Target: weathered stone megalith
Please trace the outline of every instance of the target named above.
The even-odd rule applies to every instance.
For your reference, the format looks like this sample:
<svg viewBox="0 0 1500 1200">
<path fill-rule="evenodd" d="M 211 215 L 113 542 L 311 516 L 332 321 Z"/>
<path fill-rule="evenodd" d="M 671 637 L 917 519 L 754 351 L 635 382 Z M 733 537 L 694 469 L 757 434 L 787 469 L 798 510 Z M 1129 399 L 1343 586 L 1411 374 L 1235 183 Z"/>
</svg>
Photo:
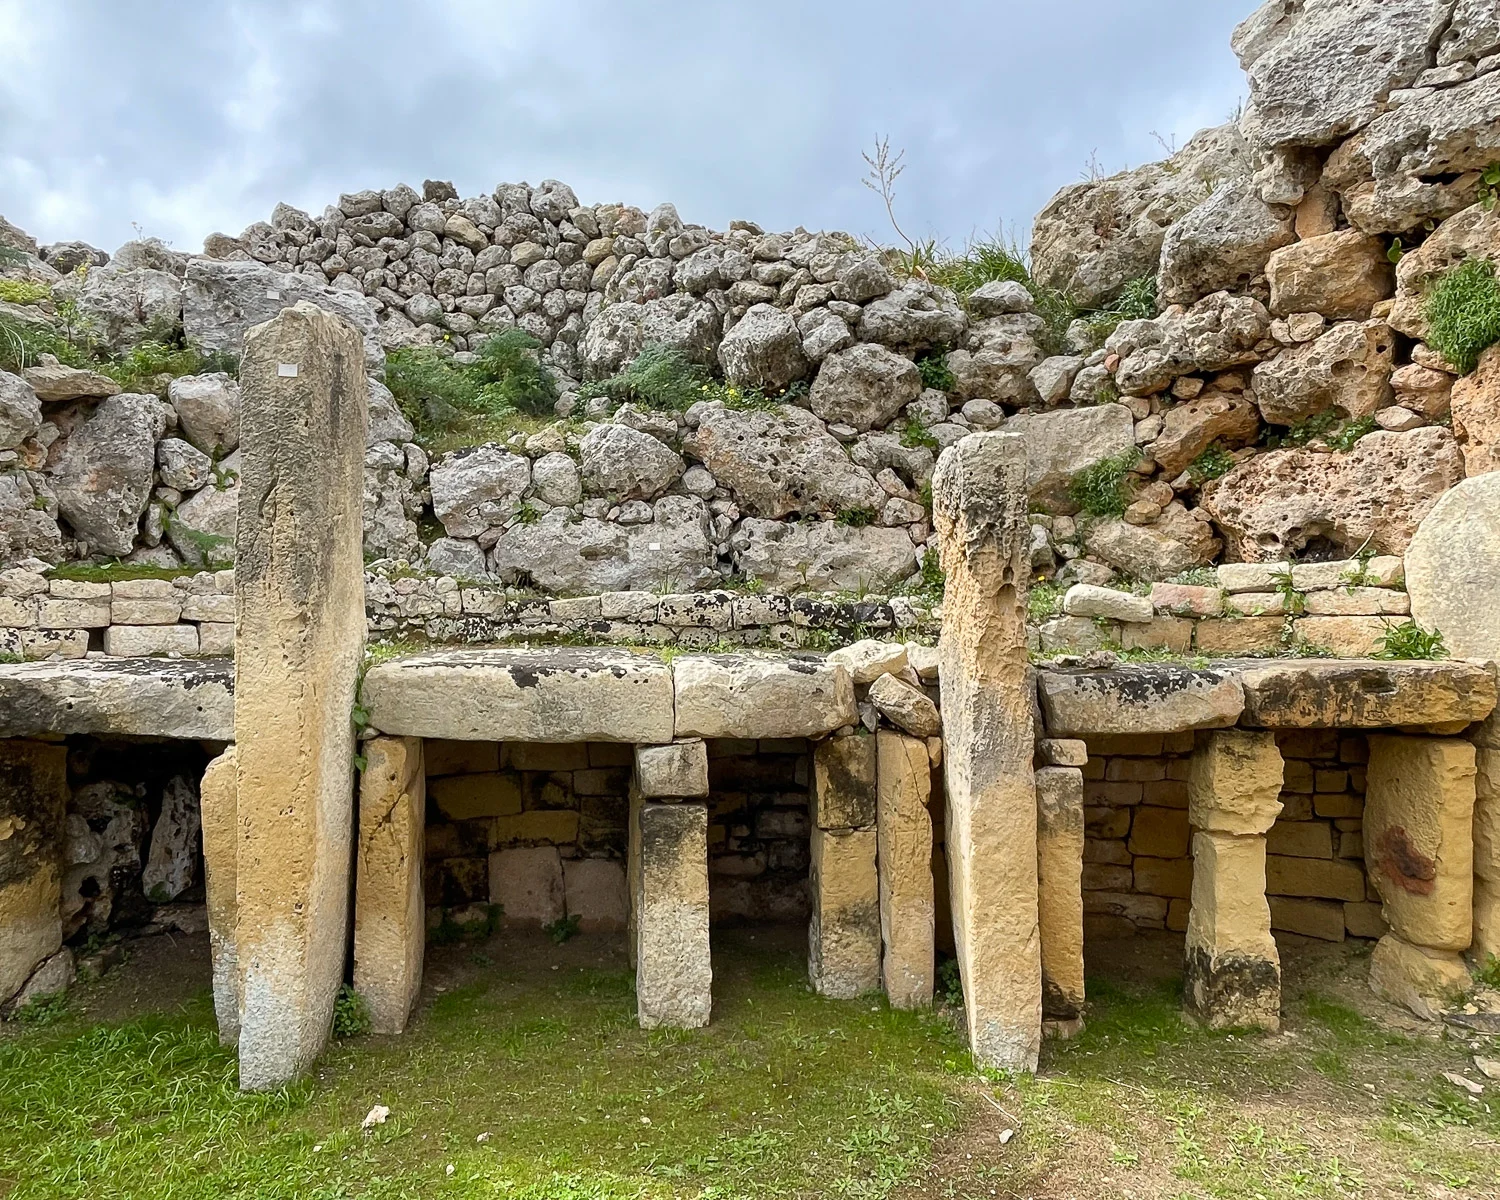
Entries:
<svg viewBox="0 0 1500 1200">
<path fill-rule="evenodd" d="M 1035 1071 L 1041 1043 L 1041 943 L 1038 908 L 1036 792 L 1032 768 L 1034 735 L 1033 682 L 1028 665 L 1024 607 L 1029 555 L 1026 445 L 1019 435 L 993 432 L 969 435 L 943 452 L 933 478 L 934 517 L 946 579 L 943 629 L 939 646 L 946 794 L 946 845 L 955 943 L 963 987 L 971 1049 L 980 1066 Z"/>
<path fill-rule="evenodd" d="M 891 1005 L 905 1010 L 930 1006 L 935 982 L 934 897 L 932 870 L 932 822 L 928 808 L 931 792 L 931 763 L 925 740 L 882 729 L 877 734 L 877 838 L 879 917 L 883 945 L 882 980 Z"/>
<path fill-rule="evenodd" d="M 710 1019 L 712 972 L 709 933 L 709 894 L 707 860 L 707 804 L 700 802 L 661 803 L 634 795 L 631 802 L 630 835 L 631 936 L 636 979 L 638 1018 L 641 1028 L 695 1028 L 707 1025 Z"/>
<path fill-rule="evenodd" d="M 809 879 L 812 912 L 809 927 L 809 978 L 818 994 L 845 1000 L 879 988 L 881 972 L 881 921 L 877 855 L 877 739 L 861 732 L 817 742 L 813 749 L 811 860 Z"/>
<path fill-rule="evenodd" d="M 204 865 L 206 912 L 209 930 L 213 996 L 220 1041 L 224 1045 L 238 1045 L 240 1026 L 241 987 L 235 945 L 237 819 L 235 794 L 236 786 L 235 746 L 231 745 L 207 766 L 200 785 L 200 811 Z"/>
<path fill-rule="evenodd" d="M 425 776 L 422 739 L 381 737 L 363 743 L 365 766 L 360 781 L 353 951 L 353 987 L 366 1003 L 373 1033 L 391 1035 L 403 1032 L 420 990 L 425 936 L 423 865 L 425 842 Z"/>
<path fill-rule="evenodd" d="M 1470 955 L 1478 967 L 1487 965 L 1491 956 L 1500 958 L 1500 716 L 1492 716 L 1478 728 L 1474 738 L 1476 753 L 1476 792 L 1473 829 L 1474 877 L 1473 934 Z"/>
<path fill-rule="evenodd" d="M 1457 657 L 1490 660 L 1500 657 L 1500 472 L 1491 472 L 1465 480 L 1444 494 L 1420 525 L 1405 555 L 1405 578 L 1413 619 L 1424 627 L 1440 631 L 1450 652 Z"/>
<path fill-rule="evenodd" d="M 60 888 L 62 842 L 67 795 L 66 748 L 61 744 L 9 739 L 0 743 L 0 1007 L 20 991 L 37 968 L 61 948 Z"/>
<path fill-rule="evenodd" d="M 1075 767 L 1043 767 L 1036 770 L 1039 920 L 1041 935 L 1042 994 L 1043 1014 L 1049 1029 L 1060 1034 L 1075 1032 L 1080 1026 L 1085 994 L 1084 972 L 1082 875 L 1085 835 L 1083 770 Z"/>
<path fill-rule="evenodd" d="M 352 709 L 365 634 L 362 545 L 363 463 L 367 421 L 363 348 L 358 332 L 323 310 L 301 302 L 247 333 L 242 364 L 241 473 L 237 526 L 235 742 L 237 823 L 235 944 L 241 980 L 240 1083 L 246 1090 L 276 1087 L 310 1066 L 326 1044 L 347 955 L 354 790 Z"/>
<path fill-rule="evenodd" d="M 685 739 L 662 746 L 635 746 L 632 785 L 637 793 L 646 798 L 700 798 L 709 795 L 707 744 L 701 739 Z"/>
<path fill-rule="evenodd" d="M 1211 1028 L 1279 1028 L 1281 972 L 1266 895 L 1266 835 L 1283 808 L 1279 798 L 1284 776 L 1284 762 L 1272 733 L 1231 729 L 1202 734 L 1189 768 L 1189 820 L 1192 827 L 1193 874 L 1185 959 L 1185 1004 L 1188 1014 Z"/>
</svg>

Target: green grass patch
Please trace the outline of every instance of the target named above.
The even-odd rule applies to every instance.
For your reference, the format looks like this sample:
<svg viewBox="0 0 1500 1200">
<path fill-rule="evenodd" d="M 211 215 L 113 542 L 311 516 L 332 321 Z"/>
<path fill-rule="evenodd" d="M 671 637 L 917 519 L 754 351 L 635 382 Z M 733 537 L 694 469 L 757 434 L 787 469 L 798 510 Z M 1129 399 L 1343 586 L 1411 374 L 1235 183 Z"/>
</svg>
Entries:
<svg viewBox="0 0 1500 1200">
<path fill-rule="evenodd" d="M 713 378 L 706 368 L 690 360 L 679 350 L 659 344 L 646 345 L 621 372 L 605 380 L 585 385 L 580 391 L 580 398 L 605 397 L 616 403 L 630 402 L 659 411 L 682 411 L 706 397 L 705 393 Z"/>
<path fill-rule="evenodd" d="M 524 429 L 524 423 L 516 418 L 553 419 L 557 394 L 555 381 L 537 356 L 541 343 L 523 330 L 510 328 L 479 343 L 474 363 L 461 363 L 434 347 L 415 347 L 392 351 L 386 358 L 386 383 L 424 445 L 430 447 L 446 439 L 458 438 L 458 444 L 472 444 Z"/>
<path fill-rule="evenodd" d="M 1145 320 L 1155 318 L 1160 310 L 1157 295 L 1157 280 L 1155 275 L 1146 275 L 1128 281 L 1117 298 L 1107 308 L 1084 315 L 1095 340 L 1101 344 L 1125 320 Z"/>
<path fill-rule="evenodd" d="M 991 237 L 972 240 L 961 254 L 950 254 L 934 251 L 930 262 L 923 267 L 923 272 L 931 281 L 951 289 L 964 300 L 982 285 L 992 282 L 1016 282 L 1026 287 L 1035 301 L 1036 311 L 1046 324 L 1042 344 L 1048 354 L 1060 353 L 1064 347 L 1067 327 L 1077 315 L 1077 309 L 1063 292 L 1038 284 L 1032 276 L 1026 253 L 1013 243 Z"/>
<path fill-rule="evenodd" d="M 643 1031 L 636 1025 L 631 976 L 626 970 L 585 965 L 576 940 L 549 971 L 540 950 L 524 960 L 489 947 L 472 962 L 503 959 L 439 995 L 403 1038 L 335 1042 L 314 1079 L 259 1096 L 236 1091 L 233 1053 L 219 1046 L 206 999 L 179 1016 L 146 1018 L 115 1027 L 38 1029 L 0 1043 L 0 1186 L 8 1200 L 79 1200 L 107 1195 L 140 1200 L 376 1200 L 611 1197 L 642 1198 L 828 1196 L 883 1198 L 927 1160 L 934 1141 L 966 1113 L 968 1056 L 941 1015 L 894 1012 L 880 999 L 838 1003 L 811 994 L 801 951 L 759 952 L 745 941 L 715 946 L 714 1023 L 702 1031 Z M 390 1107 L 390 1120 L 363 1134 L 359 1122 L 375 1103 Z"/>
<path fill-rule="evenodd" d="M 0 301 L 20 305 L 35 305 L 47 300 L 51 297 L 50 289 L 44 284 L 28 279 L 0 278 Z"/>
<path fill-rule="evenodd" d="M 46 578 L 71 581 L 108 583 L 144 579 L 173 579 L 196 574 L 205 568 L 185 566 L 166 567 L 148 564 L 131 563 L 116 560 L 106 563 L 90 563 L 76 562 L 57 565 L 44 572 Z"/>
<path fill-rule="evenodd" d="M 1051 582 L 1039 581 L 1033 583 L 1028 591 L 1028 621 L 1033 624 L 1039 624 L 1061 614 L 1062 599 L 1067 589 Z"/>
<path fill-rule="evenodd" d="M 1471 259 L 1447 271 L 1432 285 L 1425 298 L 1425 313 L 1429 327 L 1427 343 L 1462 374 L 1469 374 L 1476 368 L 1481 354 L 1500 339 L 1500 283 L 1493 263 L 1483 259 Z"/>
<path fill-rule="evenodd" d="M 1119 454 L 1106 458 L 1076 473 L 1069 484 L 1069 497 L 1082 512 L 1101 517 L 1119 517 L 1132 501 L 1135 489 L 1135 478 L 1132 470 L 1140 456 L 1139 449 L 1133 447 Z"/>
</svg>

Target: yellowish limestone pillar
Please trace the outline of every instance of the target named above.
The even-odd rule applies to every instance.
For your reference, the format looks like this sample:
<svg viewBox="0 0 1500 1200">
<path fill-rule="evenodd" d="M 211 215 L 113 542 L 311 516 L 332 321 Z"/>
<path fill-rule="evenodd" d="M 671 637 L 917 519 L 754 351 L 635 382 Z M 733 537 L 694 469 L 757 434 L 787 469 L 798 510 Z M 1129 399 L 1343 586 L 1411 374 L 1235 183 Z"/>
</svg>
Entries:
<svg viewBox="0 0 1500 1200">
<path fill-rule="evenodd" d="M 363 345 L 355 329 L 311 304 L 299 303 L 247 333 L 242 363 L 241 476 L 237 519 L 235 740 L 237 830 L 235 947 L 243 986 L 239 1053 L 242 1088 L 275 1088 L 308 1068 L 327 1044 L 337 992 L 344 981 L 351 882 L 355 744 L 351 716 L 365 633 L 362 544 L 363 465 L 367 420 Z"/>
<path fill-rule="evenodd" d="M 1363 832 L 1367 875 L 1382 899 L 1382 914 L 1389 928 L 1372 957 L 1370 983 L 1378 995 L 1430 1018 L 1438 1015 L 1453 994 L 1467 990 L 1469 979 L 1462 956 L 1473 940 L 1475 907 L 1476 833 L 1483 840 L 1484 832 L 1476 823 L 1476 749 L 1470 742 L 1456 738 L 1371 735 Z"/>
<path fill-rule="evenodd" d="M 1029 540 L 1026 446 L 1020 435 L 993 432 L 970 435 L 943 452 L 933 478 L 934 517 L 946 579 L 943 628 L 939 648 L 946 795 L 946 850 L 955 945 L 962 979 L 971 1049 L 980 1067 L 1034 1071 L 1040 1050 L 1042 1017 L 1041 948 L 1038 903 L 1036 791 L 1032 767 L 1034 682 L 1028 666 L 1024 610 Z"/>
<path fill-rule="evenodd" d="M 204 860 L 206 911 L 209 929 L 214 1006 L 222 1045 L 237 1045 L 239 1039 L 241 986 L 235 950 L 236 877 L 237 824 L 235 794 L 236 780 L 235 747 L 231 745 L 207 766 L 200 787 L 200 809 Z"/>
<path fill-rule="evenodd" d="M 1500 959 L 1500 718 L 1492 716 L 1480 726 L 1474 738 L 1476 750 L 1476 795 L 1473 826 L 1474 881 L 1473 935 L 1469 956 L 1476 966 L 1484 968 L 1492 957 Z"/>
<path fill-rule="evenodd" d="M 877 739 L 862 733 L 826 739 L 813 745 L 809 879 L 812 913 L 809 925 L 809 978 L 818 994 L 848 1000 L 881 987 L 881 920 L 877 858 Z"/>
<path fill-rule="evenodd" d="M 934 924 L 934 895 L 932 871 L 932 823 L 928 808 L 931 791 L 931 766 L 926 740 L 883 729 L 877 733 L 877 842 L 880 926 L 883 945 L 882 980 L 892 1007 L 903 1009 L 924 1008 L 932 1004 L 935 973 Z"/>
<path fill-rule="evenodd" d="M 695 1028 L 707 1025 L 710 1019 L 712 972 L 709 935 L 709 892 L 707 862 L 707 805 L 699 801 L 664 803 L 636 797 L 632 805 L 633 888 L 633 903 L 638 1020 L 642 1028 Z"/>
<path fill-rule="evenodd" d="M 66 748 L 61 744 L 24 740 L 0 740 L 0 1006 L 13 998 L 42 963 L 61 948 L 60 904 L 61 850 L 67 798 Z"/>
<path fill-rule="evenodd" d="M 1039 918 L 1041 937 L 1042 997 L 1044 1017 L 1051 1032 L 1069 1036 L 1080 1029 L 1085 995 L 1084 972 L 1082 874 L 1085 834 L 1083 774 L 1079 768 L 1048 766 L 1036 770 Z"/>
<path fill-rule="evenodd" d="M 425 776 L 421 738 L 376 737 L 364 743 L 365 766 L 360 783 L 353 956 L 353 987 L 366 1003 L 373 1033 L 392 1035 L 403 1032 L 420 990 L 425 936 L 423 868 L 425 841 Z"/>
<path fill-rule="evenodd" d="M 1189 818 L 1193 831 L 1193 877 L 1186 945 L 1185 1006 L 1189 1015 L 1211 1028 L 1279 1028 L 1281 973 L 1266 894 L 1266 834 L 1280 813 L 1284 763 L 1272 733 L 1231 729 L 1202 734 L 1189 769 Z"/>
</svg>

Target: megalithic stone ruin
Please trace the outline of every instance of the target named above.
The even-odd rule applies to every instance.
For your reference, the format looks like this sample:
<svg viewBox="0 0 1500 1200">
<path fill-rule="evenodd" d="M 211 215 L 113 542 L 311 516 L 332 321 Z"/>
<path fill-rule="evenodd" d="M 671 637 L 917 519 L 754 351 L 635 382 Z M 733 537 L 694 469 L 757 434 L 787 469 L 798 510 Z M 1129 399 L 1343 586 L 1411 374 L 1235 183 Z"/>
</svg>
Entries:
<svg viewBox="0 0 1500 1200">
<path fill-rule="evenodd" d="M 354 799 L 354 736 L 351 718 L 365 634 L 362 546 L 363 465 L 367 420 L 363 349 L 360 336 L 340 319 L 303 302 L 247 333 L 241 371 L 243 399 L 236 577 L 236 957 L 242 985 L 239 1051 L 241 1088 L 277 1087 L 309 1066 L 326 1045 L 346 960 Z"/>
<path fill-rule="evenodd" d="M 939 648 L 941 697 L 945 731 L 946 831 L 954 935 L 963 988 L 971 1049 L 980 1066 L 1034 1071 L 1041 1045 L 1042 993 L 1038 893 L 1036 788 L 1032 765 L 1035 730 L 1025 624 L 1029 534 L 1026 442 L 1018 435 L 990 432 L 967 436 L 942 454 L 933 479 L 934 517 L 946 579 L 943 628 Z"/>
</svg>

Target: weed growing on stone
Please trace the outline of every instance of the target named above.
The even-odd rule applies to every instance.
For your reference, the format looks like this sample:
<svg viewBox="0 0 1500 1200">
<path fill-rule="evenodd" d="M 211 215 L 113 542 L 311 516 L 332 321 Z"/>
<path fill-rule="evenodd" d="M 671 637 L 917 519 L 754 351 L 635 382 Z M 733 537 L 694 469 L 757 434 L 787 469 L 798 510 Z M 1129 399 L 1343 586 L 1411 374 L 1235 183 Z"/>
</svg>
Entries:
<svg viewBox="0 0 1500 1200">
<path fill-rule="evenodd" d="M 836 516 L 836 521 L 839 525 L 855 528 L 863 528 L 871 525 L 877 520 L 878 514 L 872 509 L 861 507 L 840 508 Z"/>
<path fill-rule="evenodd" d="M 1426 631 L 1412 619 L 1398 625 L 1388 624 L 1380 639 L 1379 647 L 1375 654 L 1376 658 L 1396 660 L 1434 660 L 1446 658 L 1449 654 L 1442 633 L 1436 630 Z"/>
<path fill-rule="evenodd" d="M 1271 449 L 1303 446 L 1333 430 L 1338 424 L 1337 414 L 1332 410 L 1325 410 L 1287 428 L 1282 432 L 1276 433 L 1268 426 L 1262 440 L 1265 447 Z"/>
<path fill-rule="evenodd" d="M 0 301 L 21 305 L 37 305 L 50 298 L 50 290 L 46 285 L 27 279 L 0 279 Z"/>
<path fill-rule="evenodd" d="M 333 1024 L 333 1035 L 338 1038 L 358 1037 L 368 1034 L 371 1029 L 371 1018 L 364 1000 L 353 988 L 346 984 L 341 989 L 335 1001 Z"/>
<path fill-rule="evenodd" d="M 934 352 L 919 357 L 916 362 L 924 387 L 950 393 L 956 388 L 957 381 L 947 363 L 946 354 Z"/>
<path fill-rule="evenodd" d="M 902 445 L 908 448 L 914 448 L 923 447 L 935 450 L 939 449 L 939 443 L 924 424 L 915 418 L 909 418 L 902 432 Z"/>
<path fill-rule="evenodd" d="M 1158 315 L 1157 280 L 1153 274 L 1131 279 L 1125 284 L 1116 300 L 1105 309 L 1088 314 L 1083 319 L 1088 322 L 1090 333 L 1097 343 L 1102 344 L 1123 321 L 1153 319 Z"/>
<path fill-rule="evenodd" d="M 561 945 L 569 941 L 580 932 L 581 917 L 577 914 L 571 914 L 560 918 L 544 926 L 543 930 L 555 944 Z"/>
<path fill-rule="evenodd" d="M 709 372 L 674 348 L 658 344 L 649 344 L 618 374 L 608 379 L 584 385 L 579 394 L 582 399 L 604 397 L 616 403 L 629 402 L 660 411 L 682 411 L 703 398 L 702 389 L 711 379 Z"/>
<path fill-rule="evenodd" d="M 1219 584 L 1217 572 L 1213 567 L 1196 567 L 1179 573 L 1170 580 L 1171 583 L 1182 585 L 1217 588 Z"/>
<path fill-rule="evenodd" d="M 1274 591 L 1283 598 L 1285 612 L 1289 615 L 1299 615 L 1305 610 L 1305 594 L 1296 588 L 1290 569 L 1285 569 L 1272 575 Z"/>
<path fill-rule="evenodd" d="M 143 579 L 172 579 L 199 573 L 200 568 L 184 566 L 167 567 L 114 560 L 105 563 L 77 562 L 61 564 L 50 568 L 44 573 L 46 578 L 71 581 L 107 583 Z"/>
<path fill-rule="evenodd" d="M 535 417 L 550 417 L 557 397 L 555 381 L 537 355 L 541 344 L 522 329 L 507 329 L 478 345 L 473 362 L 461 363 L 435 347 L 414 347 L 395 350 L 386 357 L 386 385 L 424 443 L 446 434 L 470 435 L 470 440 L 479 440 L 477 434 L 504 432 L 507 420 L 519 414 Z"/>
<path fill-rule="evenodd" d="M 1500 339 L 1500 283 L 1493 263 L 1483 259 L 1470 259 L 1442 275 L 1427 293 L 1424 311 L 1429 325 L 1428 345 L 1463 374 L 1470 374 L 1477 366 L 1481 354 Z"/>
<path fill-rule="evenodd" d="M 1032 584 L 1028 592 L 1028 619 L 1030 623 L 1037 624 L 1047 621 L 1060 613 L 1065 588 L 1045 580 L 1038 580 Z"/>
<path fill-rule="evenodd" d="M 1231 454 L 1216 442 L 1201 453 L 1188 467 L 1188 472 L 1191 479 L 1199 485 L 1221 477 L 1229 472 L 1235 465 L 1235 460 Z"/>
<path fill-rule="evenodd" d="M 1488 988 L 1500 990 L 1500 956 L 1489 954 L 1482 965 L 1475 970 L 1474 976 L 1477 983 Z"/>
<path fill-rule="evenodd" d="M 163 377 L 170 379 L 182 376 L 222 372 L 234 375 L 238 370 L 238 357 L 227 353 L 204 351 L 187 343 L 171 331 L 164 331 L 156 337 L 142 341 L 121 355 L 98 363 L 96 369 L 118 382 L 126 392 L 163 392 Z"/>
<path fill-rule="evenodd" d="M 1347 422 L 1334 434 L 1326 439 L 1328 445 L 1335 450 L 1345 453 L 1351 451 L 1359 440 L 1379 427 L 1371 415 Z"/>
<path fill-rule="evenodd" d="M 1133 498 L 1134 491 L 1132 470 L 1139 457 L 1139 450 L 1133 447 L 1125 452 L 1102 460 L 1082 470 L 1073 476 L 1069 486 L 1069 496 L 1082 512 L 1101 517 L 1117 517 L 1123 514 Z"/>
<path fill-rule="evenodd" d="M 941 255 L 925 274 L 934 282 L 949 287 L 963 300 L 988 282 L 1016 282 L 1026 287 L 1035 301 L 1037 314 L 1042 317 L 1045 327 L 1040 342 L 1048 354 L 1060 353 L 1065 343 L 1067 327 L 1077 315 L 1077 309 L 1063 292 L 1038 284 L 1032 276 L 1025 252 L 1016 245 L 995 236 L 970 241 L 961 255 Z"/>
</svg>

